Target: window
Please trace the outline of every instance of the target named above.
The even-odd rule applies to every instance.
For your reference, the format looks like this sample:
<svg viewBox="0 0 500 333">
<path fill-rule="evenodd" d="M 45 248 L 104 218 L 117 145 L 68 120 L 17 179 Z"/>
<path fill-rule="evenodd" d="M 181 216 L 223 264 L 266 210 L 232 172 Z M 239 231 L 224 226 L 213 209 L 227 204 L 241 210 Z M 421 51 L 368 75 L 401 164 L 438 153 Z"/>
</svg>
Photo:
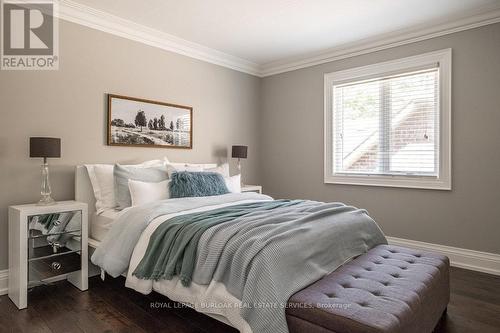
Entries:
<svg viewBox="0 0 500 333">
<path fill-rule="evenodd" d="M 450 127 L 451 51 L 449 49 L 393 61 L 325 74 L 325 183 L 333 183 L 441 189 L 451 189 Z"/>
</svg>

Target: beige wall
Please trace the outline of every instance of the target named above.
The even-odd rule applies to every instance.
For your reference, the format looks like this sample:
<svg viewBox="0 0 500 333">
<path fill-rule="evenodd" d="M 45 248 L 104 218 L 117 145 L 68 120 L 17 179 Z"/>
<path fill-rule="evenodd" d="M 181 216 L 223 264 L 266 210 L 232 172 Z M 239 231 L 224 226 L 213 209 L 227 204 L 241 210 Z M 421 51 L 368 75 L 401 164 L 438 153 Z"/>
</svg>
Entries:
<svg viewBox="0 0 500 333">
<path fill-rule="evenodd" d="M 0 136 L 0 270 L 7 267 L 7 205 L 37 201 L 39 189 L 39 160 L 28 158 L 28 137 L 33 136 L 53 136 L 62 138 L 62 158 L 51 160 L 53 195 L 58 200 L 74 198 L 74 166 L 81 163 L 134 162 L 166 156 L 175 161 L 206 162 L 224 160 L 232 143 L 249 144 L 249 158 L 244 165 L 247 183 L 263 183 L 265 192 L 277 197 L 306 198 L 328 201 L 341 201 L 367 208 L 388 235 L 490 252 L 500 253 L 500 211 L 497 207 L 500 195 L 500 24 L 492 25 L 409 45 L 260 79 L 70 23 L 60 22 L 60 71 L 0 72 L 0 109 L 2 129 Z M 323 184 L 323 74 L 334 71 L 422 53 L 453 47 L 453 157 L 453 191 L 416 190 Z M 106 109 L 105 95 L 109 92 L 194 106 L 194 150 L 112 147 L 105 146 Z"/>
<path fill-rule="evenodd" d="M 387 235 L 416 240 L 496 253 L 500 252 L 500 24 L 496 24 L 374 53 L 264 78 L 262 88 L 261 127 L 261 173 L 265 191 L 277 197 L 306 198 L 328 201 L 341 201 L 368 209 Z M 323 74 L 335 71 L 423 53 L 444 48 L 453 48 L 452 111 L 452 170 L 453 191 L 422 190 L 323 184 Z"/>
<path fill-rule="evenodd" d="M 0 120 L 2 127 L 0 134 L 0 270 L 7 268 L 7 205 L 35 202 L 39 195 L 39 159 L 29 159 L 28 154 L 28 137 L 33 136 L 53 136 L 62 138 L 62 158 L 50 160 L 53 195 L 56 200 L 72 199 L 74 191 L 74 166 L 81 163 L 110 162 L 134 162 L 167 156 L 174 161 L 209 162 L 225 158 L 232 144 L 249 144 L 249 159 L 243 163 L 246 179 L 250 183 L 258 182 L 257 127 L 260 93 L 260 80 L 255 77 L 172 53 L 63 21 L 60 26 L 60 71 L 0 71 Z M 149 148 L 110 147 L 105 145 L 106 112 L 105 93 L 114 93 L 193 106 L 194 110 L 194 146 L 192 150 Z"/>
</svg>

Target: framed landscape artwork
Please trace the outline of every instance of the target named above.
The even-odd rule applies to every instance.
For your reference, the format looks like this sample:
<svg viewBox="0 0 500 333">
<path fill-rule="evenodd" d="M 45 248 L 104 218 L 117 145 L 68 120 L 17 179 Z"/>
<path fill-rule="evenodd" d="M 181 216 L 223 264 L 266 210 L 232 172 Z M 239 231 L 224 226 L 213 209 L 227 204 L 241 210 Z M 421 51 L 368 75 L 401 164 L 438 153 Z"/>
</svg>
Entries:
<svg viewBox="0 0 500 333">
<path fill-rule="evenodd" d="M 154 101 L 117 95 L 108 94 L 108 145 L 150 147 L 173 148 L 179 148 L 192 149 L 192 107 Z"/>
</svg>

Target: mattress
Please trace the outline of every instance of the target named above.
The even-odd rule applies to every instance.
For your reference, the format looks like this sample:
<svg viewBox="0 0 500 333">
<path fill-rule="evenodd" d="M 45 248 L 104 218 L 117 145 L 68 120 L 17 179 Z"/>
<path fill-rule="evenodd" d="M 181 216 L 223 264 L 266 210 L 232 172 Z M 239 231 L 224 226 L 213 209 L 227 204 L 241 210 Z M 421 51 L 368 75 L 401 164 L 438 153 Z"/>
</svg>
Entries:
<svg viewBox="0 0 500 333">
<path fill-rule="evenodd" d="M 99 214 L 94 213 L 91 219 L 89 227 L 89 238 L 91 238 L 98 241 L 102 241 L 116 219 L 120 215 L 121 211 L 116 210 L 112 209 L 108 209 Z"/>
</svg>

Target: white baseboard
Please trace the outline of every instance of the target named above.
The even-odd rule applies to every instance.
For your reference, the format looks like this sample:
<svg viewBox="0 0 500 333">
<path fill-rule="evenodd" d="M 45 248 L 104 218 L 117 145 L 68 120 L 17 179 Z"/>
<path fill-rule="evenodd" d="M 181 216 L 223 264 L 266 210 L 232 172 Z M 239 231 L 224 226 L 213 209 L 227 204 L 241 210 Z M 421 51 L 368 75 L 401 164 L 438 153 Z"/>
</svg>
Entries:
<svg viewBox="0 0 500 333">
<path fill-rule="evenodd" d="M 4 269 L 6 270 L 0 270 L 0 295 L 4 295 L 8 293 L 8 269 Z"/>
<path fill-rule="evenodd" d="M 500 275 L 500 254 L 489 253 L 466 249 L 448 246 L 429 243 L 392 237 L 387 237 L 389 244 L 439 253 L 448 257 L 452 266 L 491 274 Z"/>
</svg>

